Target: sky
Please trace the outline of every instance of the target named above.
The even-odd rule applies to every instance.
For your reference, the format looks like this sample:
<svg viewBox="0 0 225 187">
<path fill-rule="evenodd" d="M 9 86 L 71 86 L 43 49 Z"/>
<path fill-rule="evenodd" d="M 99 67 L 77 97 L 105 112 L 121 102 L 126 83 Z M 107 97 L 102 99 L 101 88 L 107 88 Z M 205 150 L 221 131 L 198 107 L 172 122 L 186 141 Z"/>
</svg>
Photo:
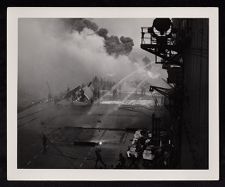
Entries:
<svg viewBox="0 0 225 187">
<path fill-rule="evenodd" d="M 138 70 L 140 74 L 135 77 L 142 80 L 144 76 L 149 76 L 154 83 L 162 84 L 161 78 L 167 78 L 166 70 L 162 70 L 161 65 L 151 64 L 152 68 L 147 71 L 143 70 L 142 59 L 146 56 L 154 62 L 154 56 L 140 48 L 141 26 L 151 26 L 153 19 L 123 19 L 119 18 L 115 19 L 87 19 L 98 25 L 98 28 L 107 28 L 109 36 L 115 35 L 119 38 L 122 36 L 132 38 L 134 45 L 132 50 L 129 55 L 121 55 L 116 57 L 107 53 L 105 46 L 105 39 L 96 34 L 88 27 L 79 32 L 70 26 L 65 26 L 65 19 L 33 18 L 20 18 L 18 25 L 18 56 L 18 90 L 19 98 L 30 96 L 36 98 L 42 98 L 46 96 L 48 92 L 47 83 L 48 82 L 53 93 L 57 94 L 69 87 L 70 88 L 91 80 L 95 75 L 109 78 L 116 82 L 134 71 Z M 131 59 L 132 56 L 138 59 L 138 63 L 134 63 Z"/>
</svg>

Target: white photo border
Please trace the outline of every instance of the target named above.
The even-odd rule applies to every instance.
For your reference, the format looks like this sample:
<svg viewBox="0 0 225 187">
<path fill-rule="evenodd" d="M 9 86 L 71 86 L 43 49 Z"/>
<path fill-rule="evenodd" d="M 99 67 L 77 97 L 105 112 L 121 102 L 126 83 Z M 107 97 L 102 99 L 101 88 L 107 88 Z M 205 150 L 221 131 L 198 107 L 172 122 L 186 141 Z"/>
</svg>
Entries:
<svg viewBox="0 0 225 187">
<path fill-rule="evenodd" d="M 74 181 L 78 180 L 105 181 L 116 181 L 133 180 L 137 181 L 174 180 L 219 180 L 219 92 L 218 94 L 219 83 L 218 76 L 219 53 L 218 14 L 218 8 L 214 7 L 175 7 L 160 7 L 149 8 L 138 7 L 132 8 L 110 7 L 94 7 L 90 8 L 84 7 L 68 7 L 64 8 L 58 7 L 11 7 L 7 9 L 7 180 L 35 180 Z M 182 18 L 209 18 L 209 169 L 203 170 L 118 170 L 109 169 L 105 170 L 91 169 L 17 169 L 17 94 L 18 60 L 18 18 L 71 18 L 69 17 L 100 18 L 152 18 L 159 17 Z"/>
</svg>

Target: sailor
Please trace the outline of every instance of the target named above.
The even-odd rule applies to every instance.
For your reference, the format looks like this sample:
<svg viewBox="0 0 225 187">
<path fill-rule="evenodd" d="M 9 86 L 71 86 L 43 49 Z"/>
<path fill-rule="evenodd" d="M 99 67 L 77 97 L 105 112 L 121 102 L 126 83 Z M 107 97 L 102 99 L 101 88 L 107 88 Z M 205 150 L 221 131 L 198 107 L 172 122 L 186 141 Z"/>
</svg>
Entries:
<svg viewBox="0 0 225 187">
<path fill-rule="evenodd" d="M 105 169 L 106 167 L 106 165 L 103 161 L 101 154 L 101 149 L 100 148 L 96 148 L 95 152 L 96 156 L 95 168 L 97 168 L 98 162 L 100 162 L 104 167 Z"/>
</svg>

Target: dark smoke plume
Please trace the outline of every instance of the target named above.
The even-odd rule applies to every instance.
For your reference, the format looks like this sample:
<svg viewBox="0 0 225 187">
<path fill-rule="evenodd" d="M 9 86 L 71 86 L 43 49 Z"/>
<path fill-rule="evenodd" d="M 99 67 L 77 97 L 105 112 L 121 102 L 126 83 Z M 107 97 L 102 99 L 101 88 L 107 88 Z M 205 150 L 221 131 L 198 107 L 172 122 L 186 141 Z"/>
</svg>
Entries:
<svg viewBox="0 0 225 187">
<path fill-rule="evenodd" d="M 128 37 L 123 37 L 125 36 L 120 37 L 112 35 L 113 36 L 108 36 L 108 30 L 104 28 L 98 28 L 98 25 L 95 23 L 89 20 L 82 18 L 76 18 L 72 19 L 65 19 L 65 21 L 66 25 L 70 27 L 71 31 L 75 30 L 79 32 L 79 33 L 83 31 L 86 28 L 92 30 L 98 35 L 103 38 L 104 38 L 104 42 L 106 51 L 109 55 L 113 55 L 113 56 L 117 57 L 120 55 L 129 55 L 130 51 L 131 52 L 134 45 L 134 43 L 132 39 Z"/>
<path fill-rule="evenodd" d="M 132 50 L 132 48 L 134 44 L 132 39 L 128 37 L 123 37 L 125 36 L 120 37 L 120 39 L 116 36 L 112 36 L 108 38 L 105 41 L 105 47 L 108 54 L 117 56 L 122 55 L 128 55 Z"/>
<path fill-rule="evenodd" d="M 105 39 L 105 46 L 106 50 L 109 55 L 115 55 L 117 58 L 120 55 L 128 55 L 132 50 L 132 48 L 134 44 L 132 39 L 127 37 L 120 37 L 120 39 L 116 36 L 111 36 Z"/>
<path fill-rule="evenodd" d="M 79 33 L 82 32 L 84 28 L 86 28 L 90 29 L 94 31 L 97 31 L 98 29 L 98 25 L 95 23 L 86 19 L 82 18 L 76 18 L 72 19 L 63 19 L 65 24 L 66 24 L 66 26 L 70 27 L 71 32 L 72 31 L 75 30 L 79 32 Z"/>
<path fill-rule="evenodd" d="M 108 30 L 104 28 L 100 28 L 96 33 L 100 36 L 104 38 L 105 40 L 109 37 L 107 36 L 108 34 Z"/>
</svg>

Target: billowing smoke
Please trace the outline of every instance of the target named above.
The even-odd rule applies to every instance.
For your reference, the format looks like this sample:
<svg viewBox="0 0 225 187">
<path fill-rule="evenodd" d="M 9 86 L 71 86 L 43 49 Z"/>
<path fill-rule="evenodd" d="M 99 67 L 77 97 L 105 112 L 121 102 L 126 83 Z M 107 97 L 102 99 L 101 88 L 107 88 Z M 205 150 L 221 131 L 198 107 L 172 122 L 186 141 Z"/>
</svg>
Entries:
<svg viewBox="0 0 225 187">
<path fill-rule="evenodd" d="M 116 57 L 120 55 L 128 55 L 132 50 L 132 48 L 134 44 L 132 39 L 128 37 L 123 37 L 125 36 L 120 37 L 120 39 L 116 36 L 111 36 L 107 38 L 106 38 L 105 42 L 105 46 L 107 53 L 111 55 L 115 55 Z"/>
<path fill-rule="evenodd" d="M 102 37 L 106 40 L 108 38 L 107 34 L 108 36 L 108 30 L 104 28 L 100 28 L 97 32 L 98 35 Z"/>
<path fill-rule="evenodd" d="M 129 55 L 130 51 L 131 52 L 134 45 L 134 43 L 132 39 L 128 37 L 121 36 L 120 38 L 117 36 L 113 36 L 115 35 L 109 36 L 108 34 L 108 30 L 105 28 L 98 28 L 98 25 L 95 23 L 91 21 L 84 18 L 75 18 L 73 19 L 64 19 L 64 21 L 67 27 L 69 27 L 72 32 L 75 30 L 79 32 L 79 33 L 86 29 L 86 28 L 91 30 L 101 37 L 104 38 L 104 47 L 106 48 L 106 52 L 110 55 L 115 55 L 113 56 L 117 57 L 120 55 Z"/>
<path fill-rule="evenodd" d="M 47 85 L 47 81 L 53 95 L 65 91 L 68 87 L 73 88 L 73 87 L 89 81 L 96 75 L 117 82 L 122 78 L 135 71 L 138 71 L 141 76 L 137 75 L 133 76 L 133 79 L 137 78 L 142 79 L 144 75 L 153 79 L 159 76 L 141 67 L 140 63 L 133 63 L 127 55 L 132 49 L 133 43 L 132 39 L 126 37 L 108 36 L 108 32 L 107 29 L 98 28 L 98 26 L 92 22 L 85 19 L 77 19 L 71 23 L 71 19 L 65 22 L 66 19 L 19 19 L 19 43 L 18 52 L 19 56 L 18 71 L 18 86 L 19 102 L 22 102 L 22 98 L 28 98 L 37 99 L 47 97 L 49 90 Z"/>
<path fill-rule="evenodd" d="M 70 19 L 60 19 L 65 23 L 66 27 L 67 27 L 72 31 L 76 30 L 77 31 L 80 33 L 81 32 L 86 28 L 91 30 L 96 31 L 98 30 L 98 25 L 95 23 L 89 20 L 82 18 L 72 18 L 74 19 L 68 18 Z"/>
</svg>

